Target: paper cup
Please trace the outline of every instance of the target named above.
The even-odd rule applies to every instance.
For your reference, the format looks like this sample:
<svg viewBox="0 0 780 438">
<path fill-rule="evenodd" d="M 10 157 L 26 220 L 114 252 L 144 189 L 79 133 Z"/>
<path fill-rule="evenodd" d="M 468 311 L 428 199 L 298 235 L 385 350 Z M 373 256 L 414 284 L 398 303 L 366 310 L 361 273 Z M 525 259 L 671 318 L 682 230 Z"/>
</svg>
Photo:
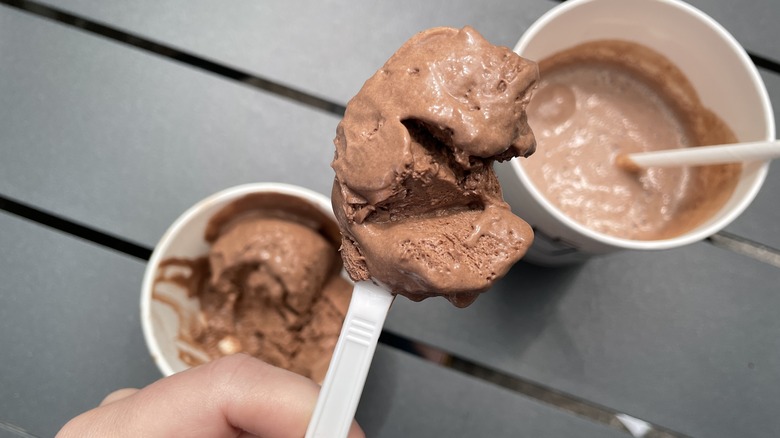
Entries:
<svg viewBox="0 0 780 438">
<path fill-rule="evenodd" d="M 158 297 L 161 293 L 170 304 L 153 297 L 160 262 L 172 257 L 192 259 L 208 254 L 210 246 L 204 239 L 204 233 L 209 220 L 225 206 L 248 195 L 260 193 L 276 193 L 298 198 L 316 207 L 335 222 L 330 199 L 322 194 L 300 187 L 278 183 L 257 183 L 233 187 L 212 195 L 196 204 L 180 216 L 164 234 L 155 249 L 146 268 L 141 291 L 141 321 L 145 340 L 151 355 L 163 375 L 168 376 L 191 367 L 181 359 L 180 355 L 182 350 L 196 356 L 206 354 L 179 339 L 181 324 L 187 324 L 199 310 L 198 300 L 188 298 L 182 289 L 158 291 Z"/>
<path fill-rule="evenodd" d="M 533 24 L 523 35 L 515 47 L 517 53 L 532 60 L 541 60 L 560 51 L 585 42 L 604 39 L 619 39 L 639 43 L 662 54 L 683 71 L 696 90 L 703 104 L 714 112 L 730 126 L 740 142 L 771 140 L 775 138 L 774 116 L 765 87 L 755 67 L 740 44 L 716 21 L 688 4 L 673 0 L 571 0 L 552 9 Z M 580 262 L 592 256 L 626 249 L 651 250 L 674 248 L 701 240 L 721 230 L 739 216 L 753 200 L 765 179 L 769 162 L 746 162 L 734 193 L 721 209 L 699 226 L 677 237 L 660 240 L 644 241 L 620 238 L 593 231 L 569 218 L 542 195 L 529 178 L 518 159 L 496 166 L 506 199 L 513 211 L 532 225 L 536 232 L 534 244 L 524 260 L 543 265 L 560 265 Z"/>
</svg>

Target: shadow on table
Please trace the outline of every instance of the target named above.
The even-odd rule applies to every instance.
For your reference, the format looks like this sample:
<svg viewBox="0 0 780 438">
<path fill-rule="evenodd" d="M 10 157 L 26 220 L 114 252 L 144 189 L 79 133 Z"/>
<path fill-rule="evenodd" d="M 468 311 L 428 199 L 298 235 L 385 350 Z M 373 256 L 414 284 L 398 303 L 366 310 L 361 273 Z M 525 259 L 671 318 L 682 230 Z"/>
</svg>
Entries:
<svg viewBox="0 0 780 438">
<path fill-rule="evenodd" d="M 403 399 L 403 395 L 396 395 L 400 384 L 398 370 L 397 356 L 391 353 L 380 346 L 377 350 L 366 382 L 361 400 L 356 415 L 356 419 L 363 429 L 367 436 L 377 436 L 384 430 L 387 417 L 393 407 L 393 403 Z"/>
<path fill-rule="evenodd" d="M 458 309 L 443 301 L 433 299 L 411 304 L 402 309 L 407 313 L 416 313 L 411 318 L 410 326 L 416 326 L 422 318 L 428 322 L 424 328 L 434 333 L 427 340 L 430 344 L 413 339 L 414 330 L 407 333 L 383 332 L 364 390 L 356 418 L 369 436 L 373 434 L 395 436 L 405 430 L 401 425 L 387 424 L 387 417 L 411 415 L 410 411 L 427 397 L 419 393 L 411 400 L 409 395 L 422 387 L 425 392 L 435 392 L 437 385 L 427 379 L 437 379 L 437 374 L 426 375 L 427 366 L 415 368 L 412 376 L 403 374 L 414 361 L 399 361 L 399 350 L 438 365 L 453 369 L 515 390 L 513 378 L 501 370 L 516 368 L 505 363 L 522 361 L 523 353 L 541 336 L 550 337 L 560 348 L 558 353 L 567 360 L 555 360 L 555 367 L 562 366 L 577 369 L 582 366 L 576 347 L 558 317 L 557 307 L 574 285 L 583 265 L 560 268 L 544 268 L 520 262 L 487 293 L 466 309 Z"/>
<path fill-rule="evenodd" d="M 525 351 L 542 336 L 556 345 L 561 359 L 565 359 L 565 366 L 570 367 L 570 371 L 574 371 L 581 367 L 580 355 L 576 344 L 573 342 L 565 322 L 559 319 L 558 308 L 568 292 L 574 288 L 584 264 L 553 268 L 542 267 L 522 262 L 514 266 L 507 275 L 487 293 L 492 297 L 483 297 L 479 316 L 490 325 L 475 336 L 492 339 L 491 347 L 497 349 L 496 353 L 486 357 L 486 362 L 513 360 L 521 361 Z M 487 363 L 491 366 L 500 365 Z"/>
</svg>

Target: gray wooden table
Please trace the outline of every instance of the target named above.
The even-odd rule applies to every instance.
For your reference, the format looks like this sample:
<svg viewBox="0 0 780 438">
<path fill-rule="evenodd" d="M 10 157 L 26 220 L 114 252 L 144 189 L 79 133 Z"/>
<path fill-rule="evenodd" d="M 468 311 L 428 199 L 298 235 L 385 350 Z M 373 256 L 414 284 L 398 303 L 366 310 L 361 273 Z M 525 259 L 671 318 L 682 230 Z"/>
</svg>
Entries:
<svg viewBox="0 0 780 438">
<path fill-rule="evenodd" d="M 67 419 L 95 405 L 108 391 L 124 386 L 142 387 L 160 377 L 145 349 L 138 320 L 138 299 L 142 272 L 150 251 L 171 221 L 196 201 L 220 189 L 247 182 L 280 180 L 329 194 L 334 131 L 345 102 L 402 42 L 418 30 L 437 25 L 473 25 L 495 43 L 511 46 L 534 20 L 557 3 L 547 0 L 452 1 L 446 4 L 405 0 L 379 3 L 311 2 L 304 7 L 250 0 L 214 1 L 0 0 L 0 227 L 0 436 L 52 436 Z M 756 202 L 724 232 L 707 241 L 671 251 L 615 254 L 571 268 L 545 269 L 520 262 L 495 288 L 467 309 L 455 309 L 443 300 L 395 301 L 358 412 L 358 420 L 371 437 L 477 436 L 586 437 L 632 436 L 617 418 L 627 414 L 654 427 L 647 436 L 780 437 L 780 211 L 777 205 L 780 175 L 775 163 Z M 774 0 L 697 0 L 690 2 L 721 22 L 751 53 L 776 107 L 780 101 L 779 3 Z M 442 362 L 423 358 L 417 344 L 446 357 Z"/>
</svg>

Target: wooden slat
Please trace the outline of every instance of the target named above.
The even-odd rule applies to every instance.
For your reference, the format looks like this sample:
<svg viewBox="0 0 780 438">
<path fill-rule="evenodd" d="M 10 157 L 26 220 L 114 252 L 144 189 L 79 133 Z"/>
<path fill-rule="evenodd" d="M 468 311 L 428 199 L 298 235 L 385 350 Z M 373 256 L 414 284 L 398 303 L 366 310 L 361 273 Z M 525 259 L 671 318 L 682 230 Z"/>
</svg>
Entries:
<svg viewBox="0 0 780 438">
<path fill-rule="evenodd" d="M 202 198 L 230 186 L 249 182 L 272 181 L 292 183 L 329 195 L 333 177 L 329 164 L 333 156 L 333 139 L 338 118 L 235 82 L 230 81 L 16 10 L 0 7 L 0 62 L 3 66 L 0 93 L 7 104 L 0 107 L 0 194 L 151 247 L 178 215 Z"/>
<path fill-rule="evenodd" d="M 445 3 L 400 0 L 353 4 L 349 2 L 309 2 L 302 9 L 282 3 L 258 2 L 250 0 L 233 0 L 228 7 L 218 0 L 158 1 L 108 2 L 92 0 L 42 0 L 43 3 L 198 55 L 345 103 L 369 75 L 373 73 L 398 46 L 414 33 L 429 27 L 444 25 L 454 26 L 473 25 L 495 43 L 512 47 L 525 29 L 536 19 L 559 2 L 546 0 L 505 0 L 479 3 L 460 0 Z M 761 56 L 780 62 L 780 30 L 775 22 L 780 14 L 780 4 L 773 0 L 749 0 L 737 2 L 726 0 L 689 0 L 691 4 L 715 18 L 749 50 Z"/>
</svg>

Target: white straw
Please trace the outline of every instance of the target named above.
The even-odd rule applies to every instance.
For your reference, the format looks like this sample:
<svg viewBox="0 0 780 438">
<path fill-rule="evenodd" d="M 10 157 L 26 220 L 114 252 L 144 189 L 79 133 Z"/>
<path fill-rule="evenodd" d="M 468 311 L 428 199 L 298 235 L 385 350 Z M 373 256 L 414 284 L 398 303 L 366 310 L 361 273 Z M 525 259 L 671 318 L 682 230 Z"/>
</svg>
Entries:
<svg viewBox="0 0 780 438">
<path fill-rule="evenodd" d="M 774 159 L 780 157 L 780 141 L 776 140 L 765 142 L 757 142 L 710 146 L 705 146 L 663 150 L 622 155 L 617 157 L 616 164 L 629 170 L 650 167 L 668 167 L 691 166 L 731 163 Z"/>
</svg>

